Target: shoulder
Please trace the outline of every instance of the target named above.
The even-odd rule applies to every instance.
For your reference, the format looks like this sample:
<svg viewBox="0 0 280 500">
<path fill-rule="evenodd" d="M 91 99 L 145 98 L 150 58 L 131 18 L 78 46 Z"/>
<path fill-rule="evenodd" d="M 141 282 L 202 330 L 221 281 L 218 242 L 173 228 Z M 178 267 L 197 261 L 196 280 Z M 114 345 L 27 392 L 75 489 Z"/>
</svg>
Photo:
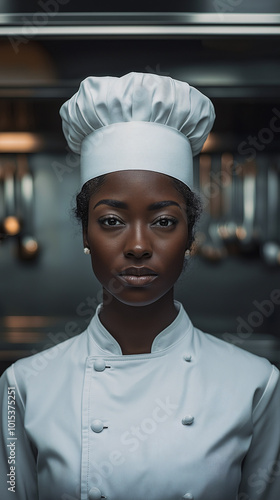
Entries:
<svg viewBox="0 0 280 500">
<path fill-rule="evenodd" d="M 205 332 L 194 326 L 184 308 L 182 314 L 185 319 L 185 327 L 188 331 L 186 339 L 192 346 L 194 357 L 200 370 L 204 371 L 204 367 L 212 373 L 217 374 L 221 377 L 228 375 L 246 379 L 251 378 L 255 380 L 269 378 L 272 369 L 272 365 L 267 359 L 251 353 L 241 347 L 236 346 L 231 340 L 236 339 L 233 335 L 225 333 L 222 338 L 213 334 Z"/>
<path fill-rule="evenodd" d="M 243 349 L 214 336 L 203 332 L 195 328 L 194 342 L 195 342 L 199 360 L 205 375 L 210 377 L 212 381 L 218 381 L 220 386 L 224 386 L 234 394 L 244 395 L 250 393 L 253 395 L 256 404 L 261 398 L 263 394 L 274 390 L 279 380 L 279 370 L 266 359 L 253 354 Z"/>
<path fill-rule="evenodd" d="M 208 355 L 215 358 L 217 362 L 223 360 L 225 368 L 227 365 L 229 369 L 234 369 L 238 370 L 243 369 L 257 371 L 261 370 L 262 372 L 266 373 L 270 371 L 272 365 L 267 359 L 256 355 L 223 339 L 214 335 L 203 332 L 195 327 L 195 334 L 203 352 L 207 351 Z"/>
<path fill-rule="evenodd" d="M 57 344 L 47 349 L 22 359 L 18 360 L 5 371 L 2 376 L 3 383 L 7 383 L 16 387 L 23 404 L 25 403 L 27 392 L 35 394 L 40 393 L 52 383 L 52 387 L 59 386 L 61 380 L 69 379 L 69 373 L 73 373 L 77 367 L 83 370 L 85 360 L 87 356 L 87 329 L 80 334 Z M 81 359 L 84 361 L 81 365 Z"/>
</svg>

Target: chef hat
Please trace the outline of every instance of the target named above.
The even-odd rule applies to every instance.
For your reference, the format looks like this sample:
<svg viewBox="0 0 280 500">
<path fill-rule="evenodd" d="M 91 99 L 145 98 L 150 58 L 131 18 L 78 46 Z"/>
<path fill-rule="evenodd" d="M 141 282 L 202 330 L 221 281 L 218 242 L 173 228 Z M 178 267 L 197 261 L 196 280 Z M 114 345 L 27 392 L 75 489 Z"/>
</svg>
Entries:
<svg viewBox="0 0 280 500">
<path fill-rule="evenodd" d="M 64 134 L 71 150 L 81 155 L 81 169 L 82 185 L 89 180 L 100 175 L 123 170 L 147 170 L 162 173 L 178 179 L 192 188 L 193 182 L 193 156 L 200 152 L 215 119 L 214 107 L 210 100 L 196 89 L 185 82 L 178 81 L 168 77 L 145 73 L 132 72 L 121 77 L 89 77 L 82 81 L 78 92 L 61 107 L 60 112 Z"/>
</svg>

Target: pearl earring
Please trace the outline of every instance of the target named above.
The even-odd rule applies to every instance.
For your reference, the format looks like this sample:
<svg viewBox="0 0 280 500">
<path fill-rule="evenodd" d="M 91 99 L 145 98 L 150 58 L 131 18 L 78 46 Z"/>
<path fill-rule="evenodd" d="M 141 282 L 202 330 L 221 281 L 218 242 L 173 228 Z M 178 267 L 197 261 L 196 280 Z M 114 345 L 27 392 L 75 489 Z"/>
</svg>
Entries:
<svg viewBox="0 0 280 500">
<path fill-rule="evenodd" d="M 85 247 L 84 250 L 84 254 L 89 255 L 91 253 L 89 248 Z"/>
<path fill-rule="evenodd" d="M 188 248 L 185 252 L 185 256 L 187 259 L 190 255 L 190 251 Z"/>
</svg>

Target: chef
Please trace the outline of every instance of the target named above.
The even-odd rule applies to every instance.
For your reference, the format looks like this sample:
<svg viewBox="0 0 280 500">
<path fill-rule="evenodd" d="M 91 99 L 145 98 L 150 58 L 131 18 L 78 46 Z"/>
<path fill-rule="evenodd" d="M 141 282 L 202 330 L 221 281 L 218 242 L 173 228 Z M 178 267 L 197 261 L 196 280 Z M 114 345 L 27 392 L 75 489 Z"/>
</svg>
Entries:
<svg viewBox="0 0 280 500">
<path fill-rule="evenodd" d="M 78 92 L 61 107 L 64 134 L 71 149 L 81 155 L 82 188 L 77 197 L 76 214 L 82 225 L 84 250 L 103 289 L 103 299 L 85 332 L 45 351 L 18 361 L 6 370 L 0 381 L 1 411 L 0 500 L 181 500 L 280 500 L 280 390 L 278 370 L 267 361 L 199 330 L 192 323 L 182 305 L 174 299 L 174 285 L 180 275 L 194 238 L 194 226 L 200 212 L 199 201 L 193 191 L 193 156 L 199 153 L 213 124 L 215 113 L 210 100 L 185 82 L 150 74 L 131 73 L 121 77 L 89 77 L 82 82 Z M 186 287 L 192 287 L 191 279 L 186 276 Z"/>
</svg>

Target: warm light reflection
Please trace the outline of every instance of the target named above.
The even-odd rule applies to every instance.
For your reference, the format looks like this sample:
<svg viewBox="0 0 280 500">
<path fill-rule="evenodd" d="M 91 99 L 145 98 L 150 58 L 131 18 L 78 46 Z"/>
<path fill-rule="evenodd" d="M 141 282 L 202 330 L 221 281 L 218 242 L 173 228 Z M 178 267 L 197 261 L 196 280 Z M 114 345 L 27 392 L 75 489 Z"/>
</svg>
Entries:
<svg viewBox="0 0 280 500">
<path fill-rule="evenodd" d="M 202 191 L 204 190 L 205 186 L 209 184 L 210 175 L 211 167 L 211 156 L 207 154 L 201 154 L 199 158 L 199 168 L 200 184 Z"/>
<path fill-rule="evenodd" d="M 43 145 L 43 141 L 41 137 L 37 134 L 24 132 L 7 132 L 3 133 L 0 133 L 0 153 L 15 153 L 32 152 L 37 151 L 41 149 Z"/>
<path fill-rule="evenodd" d="M 24 238 L 22 242 L 24 247 L 25 252 L 29 253 L 27 254 L 32 254 L 36 253 L 38 249 L 38 245 L 37 241 L 32 238 Z"/>
<path fill-rule="evenodd" d="M 52 325 L 57 324 L 57 318 L 53 317 L 41 316 L 5 316 L 2 321 L 3 321 L 3 325 L 7 328 L 33 328 L 46 327 Z"/>
<path fill-rule="evenodd" d="M 241 240 L 242 240 L 246 239 L 247 235 L 247 232 L 245 228 L 241 227 L 237 227 L 236 230 L 236 236 Z"/>
<path fill-rule="evenodd" d="M 14 216 L 9 216 L 5 218 L 3 222 L 3 228 L 6 234 L 13 236 L 19 233 L 20 231 L 20 224 L 18 218 Z"/>
<path fill-rule="evenodd" d="M 0 336 L 2 341 L 4 340 L 10 343 L 19 343 L 24 344 L 35 343 L 41 340 L 42 339 L 42 335 L 37 331 L 33 332 L 25 331 L 20 331 L 14 330 L 16 331 L 6 332 Z"/>
<path fill-rule="evenodd" d="M 219 135 L 215 133 L 211 132 L 208 136 L 204 144 L 202 149 L 202 153 L 209 152 L 211 152 L 215 150 L 220 148 L 221 144 L 221 141 Z"/>
</svg>

